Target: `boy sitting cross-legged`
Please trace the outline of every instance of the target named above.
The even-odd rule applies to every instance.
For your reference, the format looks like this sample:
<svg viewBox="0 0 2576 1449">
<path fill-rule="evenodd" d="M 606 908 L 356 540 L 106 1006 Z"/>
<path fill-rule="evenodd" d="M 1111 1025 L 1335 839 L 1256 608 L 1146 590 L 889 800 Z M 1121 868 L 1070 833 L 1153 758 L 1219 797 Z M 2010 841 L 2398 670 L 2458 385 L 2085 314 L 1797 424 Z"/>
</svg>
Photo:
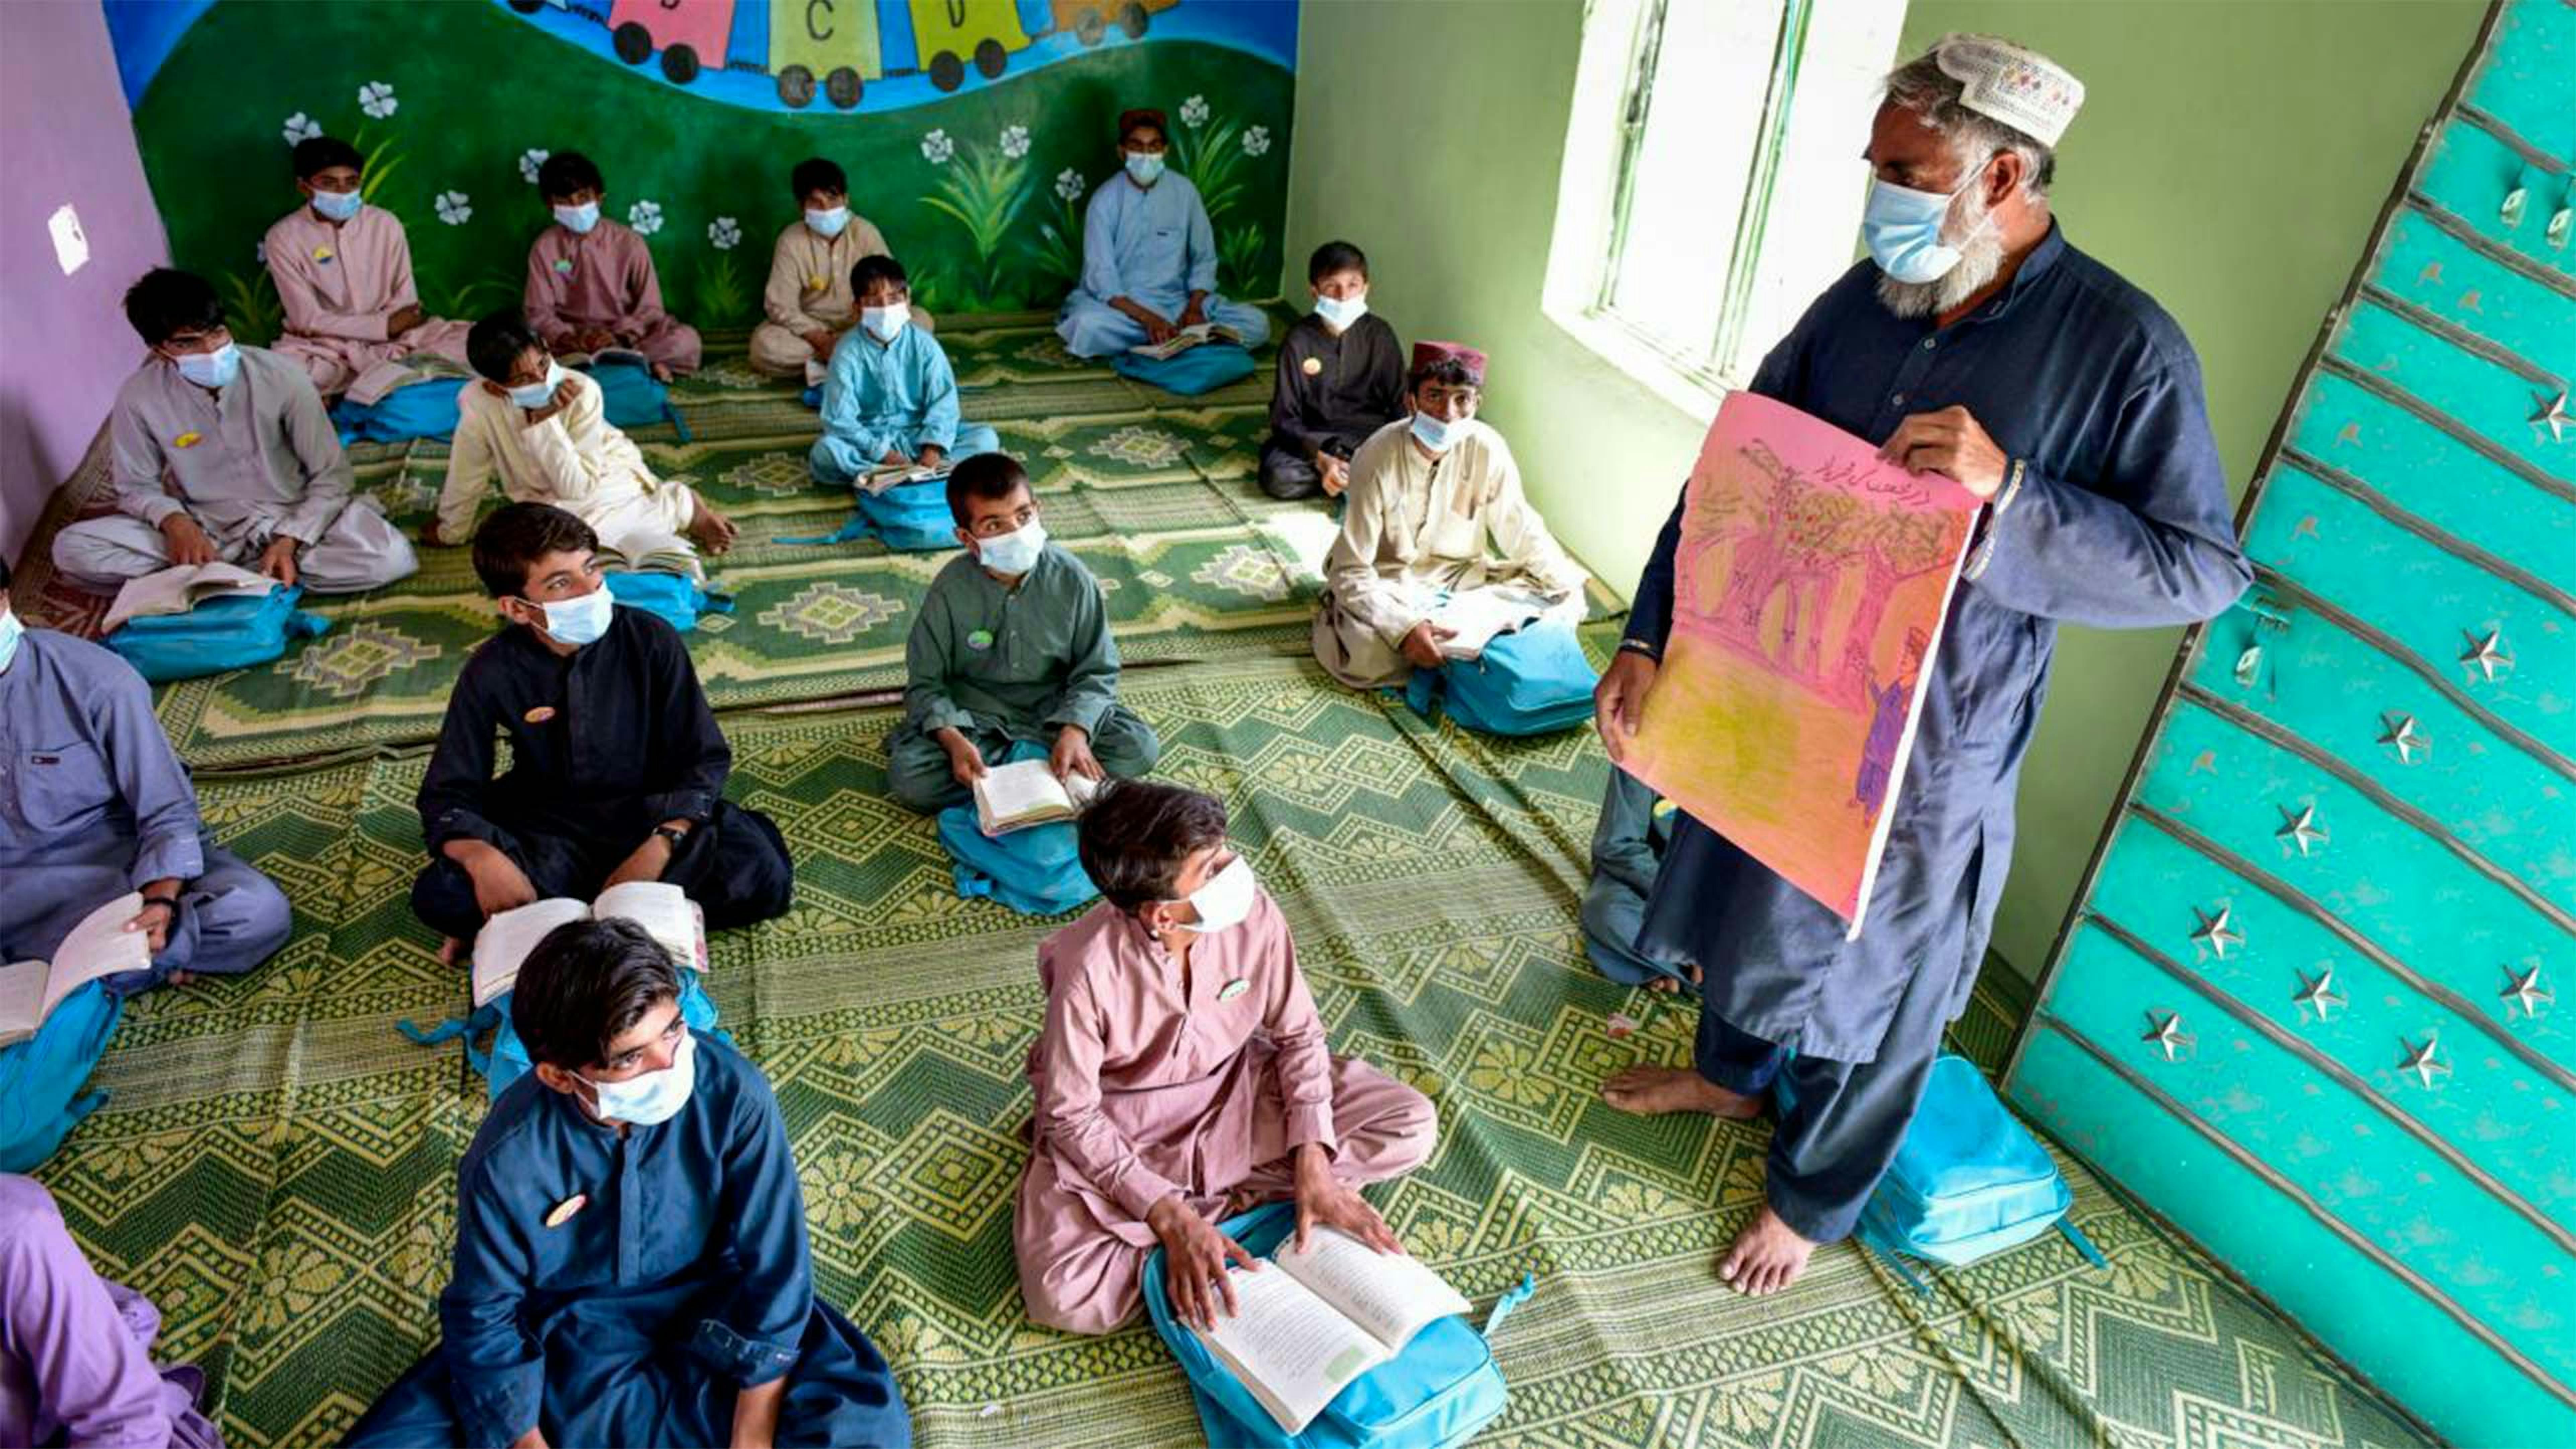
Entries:
<svg viewBox="0 0 2576 1449">
<path fill-rule="evenodd" d="M 1153 728 L 1116 701 L 1119 666 L 1099 582 L 1077 557 L 1048 539 L 1024 470 L 1008 454 L 986 453 L 962 460 L 947 478 L 947 499 L 966 553 L 942 567 L 921 604 L 907 647 L 907 717 L 888 738 L 890 794 L 907 807 L 927 814 L 967 799 L 973 782 L 1021 741 L 1046 745 L 1057 776 L 1136 776 L 1150 770 L 1161 750 Z"/>
</svg>

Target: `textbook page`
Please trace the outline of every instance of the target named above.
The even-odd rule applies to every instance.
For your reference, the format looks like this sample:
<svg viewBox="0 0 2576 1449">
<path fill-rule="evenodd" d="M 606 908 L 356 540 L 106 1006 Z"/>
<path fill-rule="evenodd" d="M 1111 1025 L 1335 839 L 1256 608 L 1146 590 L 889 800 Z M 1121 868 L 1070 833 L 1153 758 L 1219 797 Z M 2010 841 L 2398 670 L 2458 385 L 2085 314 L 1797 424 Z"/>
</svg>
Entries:
<svg viewBox="0 0 2576 1449">
<path fill-rule="evenodd" d="M 1345 1316 L 1380 1340 L 1391 1353 L 1400 1352 L 1423 1327 L 1442 1317 L 1471 1312 L 1471 1304 L 1434 1271 L 1413 1257 L 1396 1253 L 1381 1253 L 1332 1227 L 1316 1227 L 1310 1235 L 1310 1250 L 1299 1255 L 1291 1238 L 1280 1245 L 1274 1262 Z"/>
<path fill-rule="evenodd" d="M 1098 783 L 1080 775 L 1059 781 L 1045 759 L 1030 759 L 989 768 L 973 787 L 980 829 L 988 836 L 998 836 L 1026 826 L 1071 817 L 1098 792 Z"/>
<path fill-rule="evenodd" d="M 1214 1356 L 1231 1369 L 1288 1433 L 1300 1432 L 1353 1379 L 1393 1356 L 1388 1348 L 1274 1263 L 1257 1272 L 1230 1268 L 1229 1279 L 1237 1296 L 1238 1312 L 1228 1317 L 1220 1310 L 1214 1332 L 1192 1328 Z"/>
<path fill-rule="evenodd" d="M 524 958 L 545 935 L 562 924 L 588 918 L 592 911 L 586 903 L 566 898 L 551 898 L 490 916 L 476 937 L 473 950 L 473 1004 L 478 1008 L 511 989 Z"/>
<path fill-rule="evenodd" d="M 677 885 L 658 881 L 630 881 L 605 889 L 594 901 L 591 912 L 598 919 L 625 919 L 643 927 L 671 954 L 676 964 L 703 972 L 706 968 L 706 950 L 700 910 Z"/>
<path fill-rule="evenodd" d="M 1453 659 L 1477 659 L 1494 638 L 1529 624 L 1546 614 L 1550 601 L 1532 592 L 1510 588 L 1484 587 L 1437 598 L 1428 612 L 1432 624 L 1456 631 L 1454 637 L 1439 641 L 1439 648 L 1445 657 Z"/>
<path fill-rule="evenodd" d="M 130 892 L 94 910 L 69 933 L 55 952 L 38 1020 L 47 1019 L 64 998 L 91 980 L 121 973 L 150 970 L 151 961 L 148 931 L 126 931 L 123 927 L 143 909 L 144 901 L 139 892 Z"/>
<path fill-rule="evenodd" d="M 9 1046 L 33 1036 L 41 1021 L 44 995 L 49 975 L 49 964 L 40 960 L 27 960 L 0 968 L 0 1047 Z"/>
<path fill-rule="evenodd" d="M 128 580 L 119 590 L 103 622 L 101 632 L 112 632 L 135 617 L 184 614 L 200 603 L 216 597 L 262 595 L 277 587 L 273 578 L 215 560 L 198 566 L 176 566 Z"/>
</svg>

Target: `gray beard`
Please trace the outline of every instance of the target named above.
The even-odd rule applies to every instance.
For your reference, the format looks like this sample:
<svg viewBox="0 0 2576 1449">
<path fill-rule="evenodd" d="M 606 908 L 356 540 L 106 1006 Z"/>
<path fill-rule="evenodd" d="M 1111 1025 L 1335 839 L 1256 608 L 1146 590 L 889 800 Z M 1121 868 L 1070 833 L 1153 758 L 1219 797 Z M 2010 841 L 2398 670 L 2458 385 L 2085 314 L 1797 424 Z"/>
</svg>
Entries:
<svg viewBox="0 0 2576 1449">
<path fill-rule="evenodd" d="M 1962 219 L 1971 232 L 1965 241 L 1949 243 L 1961 252 L 1960 260 L 1945 274 L 1925 283 L 1901 283 L 1882 271 L 1877 279 L 1877 294 L 1883 305 L 1900 318 L 1936 317 L 1954 309 L 1992 281 L 2002 267 L 2006 252 L 1998 230 L 1985 224 L 1990 218 L 1984 211 L 1975 217 Z"/>
</svg>

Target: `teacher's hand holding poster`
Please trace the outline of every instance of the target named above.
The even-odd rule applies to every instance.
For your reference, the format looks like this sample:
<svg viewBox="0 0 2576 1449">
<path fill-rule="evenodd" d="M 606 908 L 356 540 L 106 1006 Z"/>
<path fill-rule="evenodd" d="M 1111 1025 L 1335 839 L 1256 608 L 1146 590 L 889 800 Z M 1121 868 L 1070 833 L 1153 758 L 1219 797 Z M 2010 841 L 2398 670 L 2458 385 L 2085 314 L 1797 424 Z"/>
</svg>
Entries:
<svg viewBox="0 0 2576 1449">
<path fill-rule="evenodd" d="M 1630 667 L 1652 679 L 1644 691 L 1605 682 L 1600 720 L 1621 766 L 1843 918 L 1857 937 L 1915 729 L 1926 662 L 1935 656 L 1981 498 L 1940 473 L 1914 473 L 1883 458 L 1880 447 L 1774 400 L 1741 391 L 1725 400 L 1688 483 L 1674 568 L 1674 613 L 1661 664 Z"/>
</svg>

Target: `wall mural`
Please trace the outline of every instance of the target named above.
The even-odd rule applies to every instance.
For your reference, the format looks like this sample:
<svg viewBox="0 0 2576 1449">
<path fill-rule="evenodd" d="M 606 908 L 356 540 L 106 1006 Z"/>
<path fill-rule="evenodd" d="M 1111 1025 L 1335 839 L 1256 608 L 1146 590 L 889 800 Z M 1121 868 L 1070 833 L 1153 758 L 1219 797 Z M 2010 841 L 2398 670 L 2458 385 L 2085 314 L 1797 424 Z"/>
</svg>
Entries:
<svg viewBox="0 0 2576 1449">
<path fill-rule="evenodd" d="M 836 159 L 851 177 L 853 208 L 883 229 L 925 308 L 950 314 L 1054 307 L 1078 275 L 1082 201 L 1115 169 L 1113 118 L 1128 105 L 1160 106 L 1171 115 L 1172 166 L 1195 182 L 1211 214 L 1227 293 L 1260 299 L 1278 291 L 1297 24 L 1296 0 L 303 0 L 102 0 L 141 152 L 176 262 L 215 280 L 245 341 L 275 336 L 279 305 L 256 248 L 268 226 L 298 203 L 287 156 L 295 140 L 329 132 L 367 155 L 366 197 L 405 221 L 424 306 L 469 321 L 520 297 L 527 247 L 550 218 L 533 180 L 552 150 L 583 150 L 606 174 L 608 210 L 648 239 L 671 310 L 701 327 L 745 327 L 757 319 L 772 237 L 798 215 L 787 171 L 808 154 Z"/>
</svg>

